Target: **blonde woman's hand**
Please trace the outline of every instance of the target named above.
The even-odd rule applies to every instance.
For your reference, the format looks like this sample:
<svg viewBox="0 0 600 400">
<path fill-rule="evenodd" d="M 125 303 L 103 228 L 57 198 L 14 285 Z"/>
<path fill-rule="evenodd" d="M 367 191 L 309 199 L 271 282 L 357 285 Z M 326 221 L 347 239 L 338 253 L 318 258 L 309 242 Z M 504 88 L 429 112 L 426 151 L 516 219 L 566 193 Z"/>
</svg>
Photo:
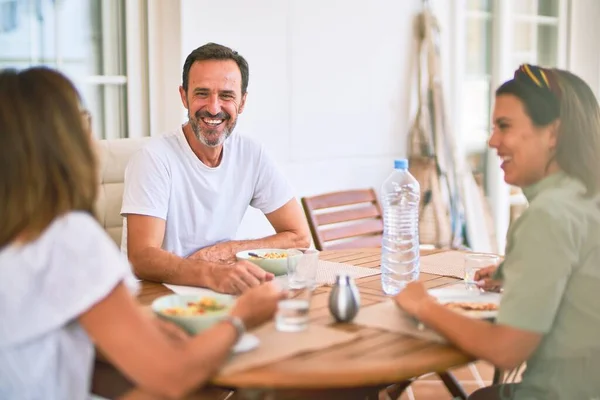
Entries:
<svg viewBox="0 0 600 400">
<path fill-rule="evenodd" d="M 246 328 L 250 329 L 263 323 L 272 318 L 277 308 L 277 304 L 279 300 L 285 297 L 285 293 L 273 282 L 268 282 L 252 288 L 246 291 L 237 301 L 230 315 L 240 317 L 244 323 Z"/>
<path fill-rule="evenodd" d="M 502 281 L 494 279 L 493 278 L 498 267 L 499 266 L 492 265 L 481 269 L 475 272 L 474 279 L 478 287 L 487 291 L 492 291 L 497 292 L 501 290 L 502 286 Z"/>
</svg>

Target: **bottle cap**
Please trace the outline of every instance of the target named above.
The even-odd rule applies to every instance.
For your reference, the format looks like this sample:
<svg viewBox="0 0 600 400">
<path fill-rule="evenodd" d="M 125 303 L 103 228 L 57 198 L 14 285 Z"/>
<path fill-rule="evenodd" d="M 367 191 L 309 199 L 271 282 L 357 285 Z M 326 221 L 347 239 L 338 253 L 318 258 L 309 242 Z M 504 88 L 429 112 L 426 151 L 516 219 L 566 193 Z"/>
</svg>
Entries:
<svg viewBox="0 0 600 400">
<path fill-rule="evenodd" d="M 394 162 L 394 168 L 397 169 L 405 170 L 408 169 L 409 165 L 409 163 L 407 159 L 396 159 Z"/>
</svg>

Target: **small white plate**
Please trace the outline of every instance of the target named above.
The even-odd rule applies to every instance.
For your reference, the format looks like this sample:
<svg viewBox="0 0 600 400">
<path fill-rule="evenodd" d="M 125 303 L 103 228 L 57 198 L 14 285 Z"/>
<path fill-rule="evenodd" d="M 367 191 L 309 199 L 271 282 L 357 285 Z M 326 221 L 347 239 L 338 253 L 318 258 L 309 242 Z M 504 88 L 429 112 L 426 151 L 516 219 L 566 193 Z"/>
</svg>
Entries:
<svg viewBox="0 0 600 400">
<path fill-rule="evenodd" d="M 478 290 L 469 290 L 461 285 L 453 285 L 452 287 L 436 289 L 432 289 L 428 291 L 429 294 L 437 298 L 438 301 L 443 304 L 453 302 L 491 303 L 495 304 L 499 306 L 502 294 L 489 292 L 481 292 Z M 489 319 L 497 317 L 498 310 L 492 311 L 457 311 L 465 315 L 479 319 Z"/>
<path fill-rule="evenodd" d="M 232 351 L 234 354 L 243 353 L 250 351 L 258 347 L 261 341 L 256 336 L 252 334 L 246 333 L 240 338 L 233 348 Z"/>
<path fill-rule="evenodd" d="M 181 295 L 188 295 L 203 296 L 210 297 L 216 294 L 220 296 L 228 296 L 233 297 L 235 296 L 226 295 L 206 288 L 189 286 L 178 285 L 170 284 L 162 284 L 166 287 L 175 293 Z"/>
</svg>

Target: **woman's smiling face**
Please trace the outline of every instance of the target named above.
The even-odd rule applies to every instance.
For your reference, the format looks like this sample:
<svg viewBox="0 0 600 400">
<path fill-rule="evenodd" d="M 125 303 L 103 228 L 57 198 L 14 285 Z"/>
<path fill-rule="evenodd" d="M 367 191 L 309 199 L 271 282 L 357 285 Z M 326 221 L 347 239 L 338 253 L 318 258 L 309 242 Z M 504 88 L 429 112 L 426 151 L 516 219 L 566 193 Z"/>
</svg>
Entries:
<svg viewBox="0 0 600 400">
<path fill-rule="evenodd" d="M 504 179 L 506 183 L 521 187 L 525 187 L 535 183 L 559 168 L 552 158 L 557 141 L 556 135 L 558 126 L 558 120 L 547 126 L 541 127 L 535 125 L 527 113 L 523 103 L 517 96 L 510 94 L 500 94 L 496 98 L 493 114 L 493 130 L 489 142 L 489 147 L 495 149 L 498 155 L 503 160 L 501 167 L 505 174 Z"/>
</svg>

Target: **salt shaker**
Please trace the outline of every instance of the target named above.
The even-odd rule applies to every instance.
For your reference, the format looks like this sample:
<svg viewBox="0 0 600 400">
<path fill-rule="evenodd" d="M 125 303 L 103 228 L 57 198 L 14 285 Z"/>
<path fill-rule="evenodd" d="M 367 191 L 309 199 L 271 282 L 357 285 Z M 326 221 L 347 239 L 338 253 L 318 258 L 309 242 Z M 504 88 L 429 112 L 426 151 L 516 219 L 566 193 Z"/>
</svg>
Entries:
<svg viewBox="0 0 600 400">
<path fill-rule="evenodd" d="M 329 299 L 329 310 L 337 322 L 350 322 L 356 315 L 360 307 L 360 295 L 352 277 L 346 274 L 337 274 L 336 281 L 331 291 Z"/>
</svg>

